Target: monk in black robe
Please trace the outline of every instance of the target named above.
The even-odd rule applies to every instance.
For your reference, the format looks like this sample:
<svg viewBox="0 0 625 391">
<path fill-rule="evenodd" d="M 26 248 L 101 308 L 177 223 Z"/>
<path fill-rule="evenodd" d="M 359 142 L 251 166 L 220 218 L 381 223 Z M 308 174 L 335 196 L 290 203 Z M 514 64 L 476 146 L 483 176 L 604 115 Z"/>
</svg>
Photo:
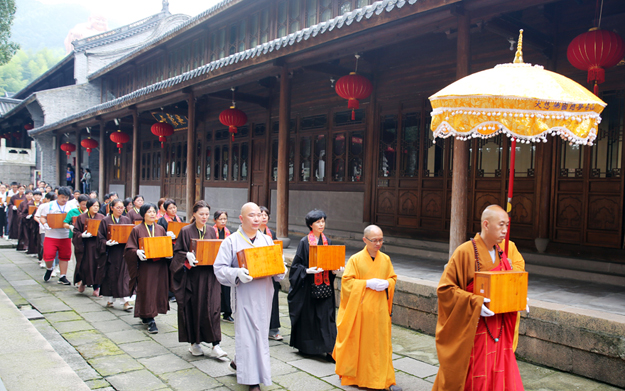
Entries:
<svg viewBox="0 0 625 391">
<path fill-rule="evenodd" d="M 74 246 L 76 265 L 73 282 L 76 283 L 80 282 L 78 289 L 79 292 L 84 292 L 86 286 L 93 286 L 93 296 L 99 297 L 99 286 L 100 282 L 97 278 L 97 271 L 100 254 L 98 250 L 98 244 L 97 235 L 93 235 L 87 231 L 87 227 L 88 221 L 92 219 L 103 221 L 104 216 L 98 212 L 100 207 L 98 199 L 90 198 L 87 202 L 87 212 L 79 215 L 74 226 L 72 242 Z"/>
<path fill-rule="evenodd" d="M 191 252 L 192 239 L 216 239 L 216 235 L 213 229 L 205 224 L 210 216 L 209 205 L 204 201 L 197 201 L 193 208 L 193 216 L 191 224 L 182 228 L 175 246 L 174 257 L 170 267 L 173 278 L 172 290 L 174 291 L 178 305 L 178 330 L 179 342 L 187 342 L 191 344 L 189 350 L 194 356 L 204 355 L 200 342 L 213 343 L 212 355 L 216 357 L 223 357 L 227 355 L 219 345 L 221 338 L 220 317 L 221 285 L 216 279 L 212 265 L 206 265 L 198 266 L 195 254 Z"/>
<path fill-rule="evenodd" d="M 289 312 L 291 321 L 291 331 L 290 344 L 304 354 L 326 354 L 326 360 L 333 361 L 331 354 L 333 350 L 337 334 L 336 319 L 336 302 L 334 291 L 335 271 L 321 270 L 315 267 L 309 267 L 309 245 L 331 245 L 332 241 L 323 234 L 326 217 L 325 212 L 318 210 L 313 210 L 306 215 L 306 224 L 312 231 L 300 241 L 289 273 L 290 289 L 288 295 Z"/>
<path fill-rule="evenodd" d="M 28 240 L 29 238 L 28 233 L 30 226 L 29 219 L 27 219 L 28 213 L 28 205 L 32 200 L 32 191 L 27 191 L 25 194 L 25 199 L 22 201 L 17 210 L 17 221 L 19 221 L 18 230 L 18 241 L 16 251 L 26 251 L 28 244 Z"/>
<path fill-rule="evenodd" d="M 166 231 L 156 223 L 157 206 L 151 204 L 144 204 L 140 210 L 144 223 L 138 225 L 133 228 L 125 248 L 124 257 L 129 272 L 131 292 L 136 286 L 136 297 L 134 316 L 140 318 L 148 327 L 148 333 L 159 333 L 154 318 L 159 314 L 166 314 L 169 309 L 168 293 L 169 289 L 168 264 L 166 258 L 152 259 L 146 259 L 144 251 L 139 249 L 139 239 L 154 236 L 166 236 Z"/>
<path fill-rule="evenodd" d="M 123 309 L 127 311 L 134 307 L 128 302 L 131 295 L 129 283 L 130 279 L 124 256 L 125 243 L 116 242 L 107 238 L 108 227 L 117 224 L 133 224 L 129 217 L 123 216 L 124 206 L 121 200 L 115 199 L 109 205 L 112 214 L 104 218 L 100 224 L 98 232 L 98 250 L 99 256 L 96 280 L 100 281 L 100 294 L 107 298 L 107 307 L 113 307 L 116 298 L 122 301 Z"/>
<path fill-rule="evenodd" d="M 41 246 L 41 237 L 39 231 L 39 223 L 35 220 L 34 216 L 38 208 L 41 204 L 42 195 L 40 191 L 33 191 L 33 200 L 28 203 L 28 206 L 35 206 L 35 210 L 33 213 L 26 217 L 28 228 L 27 232 L 28 238 L 27 254 L 35 255 L 38 254 Z"/>
<path fill-rule="evenodd" d="M 10 215 L 10 221 L 11 221 L 9 233 L 9 239 L 17 240 L 19 235 L 19 229 L 20 225 L 17 204 L 20 200 L 23 202 L 26 198 L 24 192 L 25 188 L 21 184 L 18 188 L 18 193 L 13 195 L 8 205 L 7 215 L 11 214 Z"/>
</svg>

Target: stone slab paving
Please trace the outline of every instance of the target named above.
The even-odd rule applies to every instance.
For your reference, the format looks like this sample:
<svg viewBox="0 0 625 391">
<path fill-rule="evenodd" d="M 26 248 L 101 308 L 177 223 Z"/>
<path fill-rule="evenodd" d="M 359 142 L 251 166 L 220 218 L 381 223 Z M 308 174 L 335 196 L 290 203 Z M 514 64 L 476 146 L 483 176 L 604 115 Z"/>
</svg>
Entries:
<svg viewBox="0 0 625 391">
<path fill-rule="evenodd" d="M 146 334 L 146 328 L 133 315 L 118 307 L 106 309 L 104 300 L 92 297 L 90 289 L 81 295 L 75 288 L 56 284 L 56 277 L 46 284 L 41 280 L 43 273 L 34 259 L 12 249 L 0 247 L 0 288 L 15 306 L 22 309 L 39 311 L 44 318 L 29 321 L 22 315 L 23 321 L 35 327 L 41 345 L 32 348 L 45 349 L 45 344 L 59 356 L 75 378 L 82 381 L 86 388 L 102 391 L 117 390 L 183 390 L 187 391 L 202 390 L 248 390 L 236 383 L 236 377 L 229 368 L 229 358 L 217 359 L 210 356 L 211 346 L 203 344 L 206 356 L 194 357 L 188 351 L 188 344 L 178 343 L 176 303 L 172 303 L 170 313 L 156 317 L 159 333 L 155 335 Z M 289 346 L 290 328 L 286 295 L 282 292 L 280 299 L 281 332 L 285 341 L 270 341 L 270 350 L 273 385 L 268 387 L 262 386 L 262 390 L 363 390 L 353 386 L 343 387 L 334 371 L 334 366 L 321 358 L 303 356 Z M 431 390 L 438 364 L 433 337 L 393 325 L 393 360 L 398 384 L 406 391 Z M 617 389 L 602 383 L 523 362 L 518 363 L 527 390 L 575 390 L 608 391 Z M 222 348 L 232 356 L 234 352 L 234 325 L 222 322 Z M 0 357 L 13 354 L 19 345 L 12 341 L 0 344 Z M 28 388 L 2 378 L 8 391 L 20 391 Z M 36 365 L 41 359 L 35 355 L 29 355 L 30 365 Z M 33 373 L 32 378 L 45 384 L 45 380 Z M 8 367 L 17 369 L 17 363 L 11 363 Z"/>
</svg>

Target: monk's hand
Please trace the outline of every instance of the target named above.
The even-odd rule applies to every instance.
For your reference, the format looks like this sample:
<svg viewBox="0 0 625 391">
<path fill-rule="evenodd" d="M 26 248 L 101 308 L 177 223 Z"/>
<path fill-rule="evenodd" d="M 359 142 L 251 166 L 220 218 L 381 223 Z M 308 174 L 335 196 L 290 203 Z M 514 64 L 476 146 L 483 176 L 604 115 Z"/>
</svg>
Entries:
<svg viewBox="0 0 625 391">
<path fill-rule="evenodd" d="M 32 215 L 28 215 L 27 217 L 26 215 L 26 219 L 31 219 L 32 217 Z"/>
<path fill-rule="evenodd" d="M 13 208 L 13 210 L 17 210 L 17 206 L 13 206 L 12 210 Z"/>
<path fill-rule="evenodd" d="M 171 231 L 167 231 L 166 234 L 168 236 L 172 238 L 173 239 L 171 240 L 176 239 L 176 235 Z"/>
<path fill-rule="evenodd" d="M 254 279 L 250 276 L 249 275 L 249 271 L 245 268 L 239 268 L 237 271 L 237 276 L 242 283 L 248 283 L 252 281 Z"/>
<path fill-rule="evenodd" d="M 91 238 L 93 235 L 90 233 L 86 231 L 81 234 L 82 238 Z"/>
<path fill-rule="evenodd" d="M 139 259 L 139 260 L 144 261 L 148 260 L 147 259 L 146 255 L 144 250 L 137 250 L 136 254 Z"/>
<path fill-rule="evenodd" d="M 194 252 L 187 252 L 186 257 L 189 264 L 193 267 L 197 266 L 198 261 L 193 253 Z"/>
<path fill-rule="evenodd" d="M 345 269 L 344 267 L 340 267 L 340 268 L 336 270 L 332 270 L 332 273 L 336 275 L 336 274 L 344 271 Z"/>
<path fill-rule="evenodd" d="M 309 274 L 316 274 L 320 273 L 324 271 L 322 268 L 319 268 L 315 266 L 316 267 L 311 267 L 307 269 L 306 268 L 306 273 Z"/>
<path fill-rule="evenodd" d="M 70 224 L 69 226 L 69 230 L 72 231 L 74 230 L 74 226 Z"/>
<path fill-rule="evenodd" d="M 380 291 L 384 291 L 389 285 L 388 281 L 380 279 L 374 278 L 367 280 L 366 284 L 366 288 L 367 288 L 380 292 Z"/>
<path fill-rule="evenodd" d="M 529 305 L 529 298 L 527 298 L 526 301 L 526 311 L 529 315 L 530 310 Z"/>
<path fill-rule="evenodd" d="M 485 304 L 482 304 L 481 313 L 479 314 L 483 317 L 490 317 L 495 315 L 495 313 L 486 307 Z M 487 298 L 484 298 L 484 303 L 489 303 L 491 300 Z"/>
<path fill-rule="evenodd" d="M 111 239 L 112 240 L 108 240 L 106 243 L 107 246 L 113 246 L 119 243 L 117 243 L 117 242 Z"/>
</svg>

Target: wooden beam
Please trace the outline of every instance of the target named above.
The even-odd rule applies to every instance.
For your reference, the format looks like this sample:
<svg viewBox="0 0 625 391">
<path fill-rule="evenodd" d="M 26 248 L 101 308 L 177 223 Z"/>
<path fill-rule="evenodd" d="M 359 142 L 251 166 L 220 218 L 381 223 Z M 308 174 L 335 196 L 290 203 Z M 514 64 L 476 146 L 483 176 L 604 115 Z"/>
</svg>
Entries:
<svg viewBox="0 0 625 391">
<path fill-rule="evenodd" d="M 314 72 L 340 77 L 348 74 L 354 71 L 353 69 L 350 69 L 339 66 L 332 63 L 320 63 L 315 65 L 305 66 L 304 65 L 303 69 Z M 370 73 L 358 71 L 358 74 L 363 76 L 371 80 L 374 76 Z"/>
<path fill-rule="evenodd" d="M 186 211 L 187 221 L 190 221 L 195 200 L 196 167 L 196 151 L 197 139 L 195 129 L 195 94 L 191 91 L 188 95 L 188 99 L 187 146 L 187 155 L 186 198 Z"/>
<path fill-rule="evenodd" d="M 277 212 L 276 229 L 278 238 L 288 238 L 289 185 L 289 135 L 290 113 L 290 82 L 288 68 L 284 65 L 281 70 L 280 85 L 279 119 L 278 152 L 277 195 Z M 271 133 L 270 128 L 266 132 Z M 272 139 L 268 137 L 269 143 Z"/>
<path fill-rule="evenodd" d="M 133 197 L 139 193 L 140 171 L 139 141 L 140 133 L 139 115 L 136 109 L 133 112 L 133 122 L 132 145 L 132 156 L 131 179 L 131 192 L 130 196 Z"/>
<path fill-rule="evenodd" d="M 106 146 L 105 142 L 106 136 L 106 123 L 104 120 L 100 119 L 99 129 L 100 127 L 99 136 L 99 167 L 98 186 L 99 198 L 100 202 L 104 202 L 104 194 L 107 192 L 105 178 L 106 180 L 106 171 L 105 156 Z"/>
<path fill-rule="evenodd" d="M 244 93 L 236 92 L 235 97 L 236 101 L 245 102 L 255 104 L 267 109 L 269 103 L 268 98 Z M 232 101 L 232 91 L 228 90 L 221 91 L 208 94 L 209 97 L 223 100 Z"/>
<path fill-rule="evenodd" d="M 471 141 L 461 141 L 456 138 L 454 142 L 452 185 L 450 232 L 449 255 L 451 257 L 453 253 L 459 245 L 466 241 L 468 220 L 467 218 L 469 206 L 468 197 L 468 174 L 469 152 L 469 145 Z M 470 20 L 469 13 L 465 11 L 465 14 L 458 17 L 457 60 L 457 80 L 469 74 L 470 44 Z"/>
</svg>

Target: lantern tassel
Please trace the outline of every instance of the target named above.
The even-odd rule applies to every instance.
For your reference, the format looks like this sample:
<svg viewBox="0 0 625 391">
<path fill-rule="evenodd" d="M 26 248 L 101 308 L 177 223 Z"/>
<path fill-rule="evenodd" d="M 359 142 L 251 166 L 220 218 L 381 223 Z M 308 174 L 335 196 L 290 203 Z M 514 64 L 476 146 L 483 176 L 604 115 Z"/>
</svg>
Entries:
<svg viewBox="0 0 625 391">
<path fill-rule="evenodd" d="M 355 109 L 352 109 L 352 113 L 351 120 L 354 121 L 355 119 Z"/>
<path fill-rule="evenodd" d="M 596 96 L 598 96 L 599 91 L 598 82 L 595 80 L 593 91 Z"/>
</svg>

